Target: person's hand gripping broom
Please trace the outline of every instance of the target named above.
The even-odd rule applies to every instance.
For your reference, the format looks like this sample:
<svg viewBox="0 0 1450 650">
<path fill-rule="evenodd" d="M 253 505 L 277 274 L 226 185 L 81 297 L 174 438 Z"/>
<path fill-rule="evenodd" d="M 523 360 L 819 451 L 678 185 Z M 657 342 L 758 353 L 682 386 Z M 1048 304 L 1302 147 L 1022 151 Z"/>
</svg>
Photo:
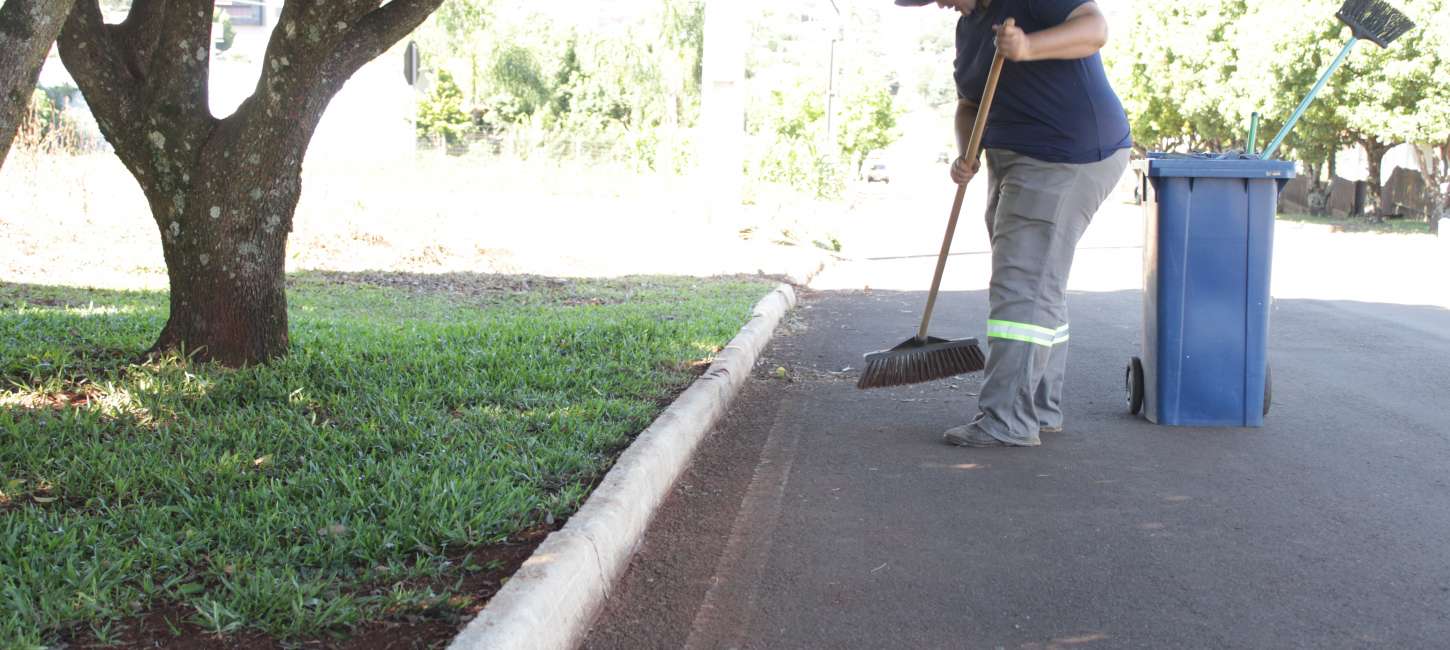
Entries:
<svg viewBox="0 0 1450 650">
<path fill-rule="evenodd" d="M 928 327 L 934 308 L 966 190 L 964 183 L 958 186 L 920 327 L 916 335 L 893 348 L 866 354 L 864 368 L 856 386 L 861 389 L 896 386 L 926 382 L 981 370 L 985 367 L 985 356 L 976 337 L 952 340 L 928 336 Z M 964 159 L 970 166 L 979 159 L 981 140 L 1005 58 L 998 50 L 990 69 Z M 1003 24 L 1010 26 L 1015 22 L 1010 18 Z"/>
</svg>

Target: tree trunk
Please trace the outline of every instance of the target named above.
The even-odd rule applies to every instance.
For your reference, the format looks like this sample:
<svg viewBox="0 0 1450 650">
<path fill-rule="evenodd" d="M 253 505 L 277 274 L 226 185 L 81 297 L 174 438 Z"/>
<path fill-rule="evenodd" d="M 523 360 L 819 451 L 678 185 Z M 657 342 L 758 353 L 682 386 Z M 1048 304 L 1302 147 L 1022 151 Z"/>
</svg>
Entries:
<svg viewBox="0 0 1450 650">
<path fill-rule="evenodd" d="M 1373 137 L 1366 137 L 1359 140 L 1367 156 L 1369 198 L 1366 208 L 1367 216 L 1378 216 L 1382 214 L 1381 205 L 1382 187 L 1381 172 L 1383 158 L 1393 145 L 1384 143 Z"/>
<path fill-rule="evenodd" d="M 300 190 L 299 167 L 287 164 L 287 158 L 245 153 L 230 156 L 204 154 L 192 168 L 179 173 L 192 179 L 186 189 L 168 193 L 162 184 L 141 179 L 153 212 L 157 217 L 170 284 L 170 316 L 151 353 L 178 350 L 198 360 L 216 361 L 232 367 L 268 361 L 286 355 L 289 345 L 285 289 L 286 242 Z"/>
<path fill-rule="evenodd" d="M 1435 184 L 1434 193 L 1436 209 L 1431 212 L 1431 231 L 1437 235 L 1441 234 L 1438 230 L 1440 219 L 1450 219 L 1450 192 L 1446 188 L 1446 184 L 1450 179 L 1450 139 L 1437 145 L 1434 149 L 1438 155 L 1437 172 L 1432 180 Z"/>
<path fill-rule="evenodd" d="M 1425 182 L 1424 196 L 1427 220 L 1431 234 L 1439 235 L 1439 219 L 1450 218 L 1450 194 L 1445 191 L 1446 182 L 1450 182 L 1450 140 L 1427 146 L 1416 145 L 1413 150 L 1417 165 Z"/>
<path fill-rule="evenodd" d="M 302 157 L 328 103 L 352 74 L 416 28 L 443 0 L 330 0 L 325 3 L 286 3 L 270 38 L 257 90 L 230 116 L 218 121 L 208 108 L 211 0 L 134 0 L 123 23 L 105 24 L 98 0 L 79 0 L 60 36 L 62 58 L 82 89 L 104 135 L 145 192 L 162 237 L 171 288 L 169 320 L 150 351 L 180 350 L 196 358 L 236 366 L 266 362 L 287 354 L 288 343 L 285 283 L 286 242 L 299 196 Z"/>
<path fill-rule="evenodd" d="M 4 63 L 0 67 L 0 167 L 4 163 L 22 119 L 27 112 L 40 70 L 66 20 L 75 0 L 3 0 L 0 10 L 0 52 L 4 53 Z"/>
</svg>

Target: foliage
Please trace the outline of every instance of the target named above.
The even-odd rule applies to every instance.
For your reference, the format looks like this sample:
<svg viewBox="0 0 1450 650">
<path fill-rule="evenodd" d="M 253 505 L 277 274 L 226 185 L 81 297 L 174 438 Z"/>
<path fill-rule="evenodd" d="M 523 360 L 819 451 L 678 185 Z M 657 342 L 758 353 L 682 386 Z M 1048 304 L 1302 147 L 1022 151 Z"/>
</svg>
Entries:
<svg viewBox="0 0 1450 650">
<path fill-rule="evenodd" d="M 754 167 L 752 175 L 758 179 L 784 184 L 822 198 L 834 197 L 841 191 L 844 180 L 842 172 L 828 156 L 829 150 L 822 146 L 825 129 L 825 108 L 822 94 L 798 88 L 792 91 L 776 90 L 771 92 L 773 103 L 761 118 L 757 139 L 764 142 L 762 151 L 751 157 Z"/>
<path fill-rule="evenodd" d="M 440 11 L 421 37 L 432 54 L 429 65 L 454 71 L 456 78 L 468 78 L 463 109 L 472 115 L 477 130 L 501 136 L 523 147 L 548 147 L 553 155 L 608 155 L 634 160 L 645 166 L 679 166 L 687 137 L 678 132 L 693 125 L 698 116 L 703 46 L 703 0 L 672 0 L 620 13 L 593 6 L 561 14 L 527 3 L 501 4 L 483 0 L 468 0 Z M 601 12 L 610 15 L 608 20 L 598 19 Z"/>
<path fill-rule="evenodd" d="M 753 116 L 751 127 L 759 148 L 748 163 L 750 175 L 759 180 L 784 184 L 819 198 L 834 198 L 843 190 L 847 179 L 868 153 L 887 147 L 900 136 L 896 127 L 897 111 L 893 97 L 885 88 L 856 94 L 842 108 L 833 150 L 826 133 L 826 112 L 823 94 L 804 88 L 771 91 L 772 102 Z"/>
<path fill-rule="evenodd" d="M 531 117 L 541 108 L 549 104 L 554 94 L 555 87 L 548 80 L 538 59 L 531 50 L 523 46 L 509 45 L 495 55 L 490 71 L 492 80 L 514 109 L 504 113 L 509 121 L 516 122 Z"/>
<path fill-rule="evenodd" d="M 416 127 L 419 136 L 424 138 L 441 137 L 450 145 L 460 144 L 473 124 L 473 118 L 463 111 L 463 95 L 451 74 L 446 70 L 439 70 L 433 90 L 419 105 Z"/>
<path fill-rule="evenodd" d="M 482 57 L 485 29 L 494 19 L 493 0 L 448 0 L 441 5 L 428 23 L 413 36 L 419 44 L 423 67 L 430 69 L 447 68 L 465 83 L 465 106 L 477 106 L 479 97 L 480 80 L 483 76 Z"/>
<path fill-rule="evenodd" d="M 235 28 L 229 15 L 231 14 L 216 8 L 213 12 L 214 32 L 219 30 L 221 35 L 220 39 L 216 41 L 216 50 L 224 52 L 230 49 L 234 43 L 236 34 Z"/>
<path fill-rule="evenodd" d="M 449 36 L 460 41 L 476 35 L 483 30 L 493 16 L 493 0 L 447 0 L 435 13 L 435 24 L 441 26 Z"/>
<path fill-rule="evenodd" d="M 680 170 L 688 166 L 701 101 L 704 43 L 704 1 L 668 0 L 635 11 L 612 12 L 606 21 L 598 18 L 599 7 L 548 15 L 538 6 L 474 1 L 440 11 L 423 37 L 436 54 L 430 63 L 475 80 L 464 88 L 464 110 L 472 116 L 475 128 L 520 147 L 539 147 L 554 156 L 608 156 L 627 159 L 645 169 Z M 751 54 L 752 87 L 762 89 L 748 106 L 750 135 L 770 139 L 751 148 L 759 155 L 748 164 L 758 178 L 786 183 L 815 194 L 831 195 L 839 191 L 851 163 L 895 140 L 897 106 L 883 58 L 872 26 L 880 23 L 877 10 L 847 10 L 858 39 L 840 48 L 842 73 L 837 81 L 836 134 L 826 133 L 824 59 L 830 38 L 807 44 L 794 31 L 806 9 L 772 6 L 756 19 L 760 40 L 775 43 L 774 50 Z M 774 97 L 766 89 L 785 90 L 792 97 Z"/>
<path fill-rule="evenodd" d="M 897 110 L 893 96 L 885 87 L 856 96 L 846 103 L 841 117 L 837 140 L 841 152 L 851 164 L 853 170 L 857 170 L 864 157 L 872 151 L 884 149 L 901 136 L 897 128 Z"/>
<path fill-rule="evenodd" d="M 893 69 L 883 63 L 887 58 L 880 34 L 880 7 L 843 5 L 839 19 L 832 13 L 812 14 L 794 5 L 769 6 L 753 17 L 754 46 L 747 53 L 748 100 L 746 129 L 752 145 L 747 152 L 747 174 L 756 181 L 783 184 L 816 197 L 833 198 L 839 195 L 867 153 L 890 146 L 899 136 L 895 123 L 901 110 L 895 90 L 901 87 Z M 932 31 L 920 47 L 932 50 L 950 39 Z M 951 80 L 938 61 L 928 78 Z M 827 92 L 835 91 L 837 101 L 827 102 Z"/>
<path fill-rule="evenodd" d="M 72 155 L 81 153 L 93 144 L 81 131 L 73 118 L 56 99 L 66 97 L 65 87 L 53 89 L 37 88 L 32 94 L 28 110 L 22 118 L 16 133 L 15 147 L 49 155 Z"/>
<path fill-rule="evenodd" d="M 1126 26 L 1114 30 L 1115 39 L 1105 55 L 1116 87 L 1128 111 L 1138 146 L 1145 149 L 1220 149 L 1243 146 L 1250 114 L 1257 110 L 1265 115 L 1259 146 L 1266 145 L 1345 43 L 1349 33 L 1333 16 L 1339 0 L 1316 0 L 1306 3 L 1248 3 L 1243 0 L 1189 0 L 1171 3 L 1133 3 L 1127 11 Z M 1284 153 L 1317 167 L 1346 144 L 1382 146 L 1406 142 L 1437 142 L 1450 130 L 1450 119 L 1443 98 L 1450 94 L 1450 79 L 1446 75 L 1446 0 L 1407 0 L 1395 3 L 1420 25 L 1384 50 L 1366 42 L 1360 43 L 1286 140 Z"/>
<path fill-rule="evenodd" d="M 520 279 L 472 294 L 428 292 L 417 279 L 293 277 L 294 353 L 270 365 L 231 371 L 174 357 L 139 365 L 119 351 L 140 349 L 166 318 L 165 294 L 0 285 L 0 432 L 0 599 L 0 648 L 54 645 L 63 631 L 106 624 L 162 605 L 179 604 L 193 622 L 231 634 L 258 630 L 287 640 L 342 633 L 369 619 L 435 617 L 478 605 L 472 593 L 447 593 L 428 607 L 400 607 L 389 592 L 425 581 L 446 586 L 479 567 L 456 562 L 461 551 L 487 545 L 572 513 L 617 451 L 659 412 L 661 400 L 692 380 L 691 363 L 714 354 L 738 329 L 768 285 L 755 281 L 650 278 L 565 282 Z"/>
<path fill-rule="evenodd" d="M 70 102 L 71 98 L 75 96 L 80 91 L 77 87 L 67 82 L 63 81 L 57 84 L 46 86 L 39 86 L 38 89 L 44 91 L 49 100 L 55 107 L 63 112 Z"/>
<path fill-rule="evenodd" d="M 1393 43 L 1388 49 L 1381 49 L 1368 43 L 1361 44 L 1346 62 L 1340 77 L 1335 80 L 1343 99 L 1338 105 L 1352 138 L 1373 137 L 1385 142 L 1431 141 L 1442 139 L 1450 130 L 1450 110 L 1441 102 L 1450 92 L 1450 77 L 1446 77 L 1446 66 L 1450 66 L 1446 50 L 1450 35 L 1442 30 L 1447 24 L 1444 17 L 1450 6 L 1445 0 L 1412 0 L 1397 4 L 1417 21 L 1418 26 Z"/>
<path fill-rule="evenodd" d="M 1219 149 L 1239 145 L 1246 129 L 1249 112 L 1244 97 L 1253 95 L 1253 89 L 1243 87 L 1261 79 L 1252 74 L 1241 74 L 1232 46 L 1240 29 L 1246 7 L 1245 0 L 1186 0 L 1182 2 L 1153 4 L 1134 3 L 1126 26 L 1114 30 L 1113 49 L 1104 55 L 1112 71 L 1116 87 L 1130 118 L 1136 142 L 1144 149 Z"/>
<path fill-rule="evenodd" d="M 674 0 L 664 3 L 664 18 L 662 22 L 662 37 L 668 48 L 676 56 L 667 60 L 673 72 L 684 82 L 681 87 L 686 94 L 699 95 L 703 74 L 704 50 L 704 22 L 705 6 L 703 0 Z"/>
<path fill-rule="evenodd" d="M 47 92 L 41 89 L 37 88 L 32 94 L 26 121 L 36 123 L 48 128 L 57 121 L 61 112 L 57 105 Z"/>
</svg>

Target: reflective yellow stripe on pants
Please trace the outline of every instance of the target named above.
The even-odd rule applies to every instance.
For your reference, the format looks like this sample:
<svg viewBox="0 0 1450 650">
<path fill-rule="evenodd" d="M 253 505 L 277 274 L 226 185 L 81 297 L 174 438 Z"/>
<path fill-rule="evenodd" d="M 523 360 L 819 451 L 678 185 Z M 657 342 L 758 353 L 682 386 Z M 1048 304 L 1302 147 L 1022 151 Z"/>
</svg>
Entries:
<svg viewBox="0 0 1450 650">
<path fill-rule="evenodd" d="M 1026 342 L 1045 347 L 1051 347 L 1068 341 L 1070 337 L 1068 325 L 1055 329 L 1030 324 L 999 320 L 988 320 L 987 337 Z"/>
</svg>

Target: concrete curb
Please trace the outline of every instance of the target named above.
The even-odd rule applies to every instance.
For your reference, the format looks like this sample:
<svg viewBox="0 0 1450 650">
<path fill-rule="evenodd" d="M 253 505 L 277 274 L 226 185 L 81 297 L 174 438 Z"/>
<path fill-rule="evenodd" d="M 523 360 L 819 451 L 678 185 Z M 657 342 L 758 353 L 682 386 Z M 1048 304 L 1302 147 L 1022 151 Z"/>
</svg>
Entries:
<svg viewBox="0 0 1450 650">
<path fill-rule="evenodd" d="M 561 530 L 551 533 L 477 617 L 448 646 L 453 650 L 570 649 L 581 641 L 617 578 L 622 574 L 654 514 L 702 440 L 728 408 L 784 315 L 797 304 L 795 292 L 789 285 L 781 285 L 756 304 L 752 318 L 718 356 L 707 372 L 668 407 L 626 450 L 576 515 Z"/>
<path fill-rule="evenodd" d="M 799 261 L 792 265 L 785 273 L 786 279 L 793 284 L 799 286 L 808 286 L 816 277 L 835 264 L 840 263 L 842 259 L 839 255 L 823 251 L 810 251 L 800 256 Z"/>
</svg>

